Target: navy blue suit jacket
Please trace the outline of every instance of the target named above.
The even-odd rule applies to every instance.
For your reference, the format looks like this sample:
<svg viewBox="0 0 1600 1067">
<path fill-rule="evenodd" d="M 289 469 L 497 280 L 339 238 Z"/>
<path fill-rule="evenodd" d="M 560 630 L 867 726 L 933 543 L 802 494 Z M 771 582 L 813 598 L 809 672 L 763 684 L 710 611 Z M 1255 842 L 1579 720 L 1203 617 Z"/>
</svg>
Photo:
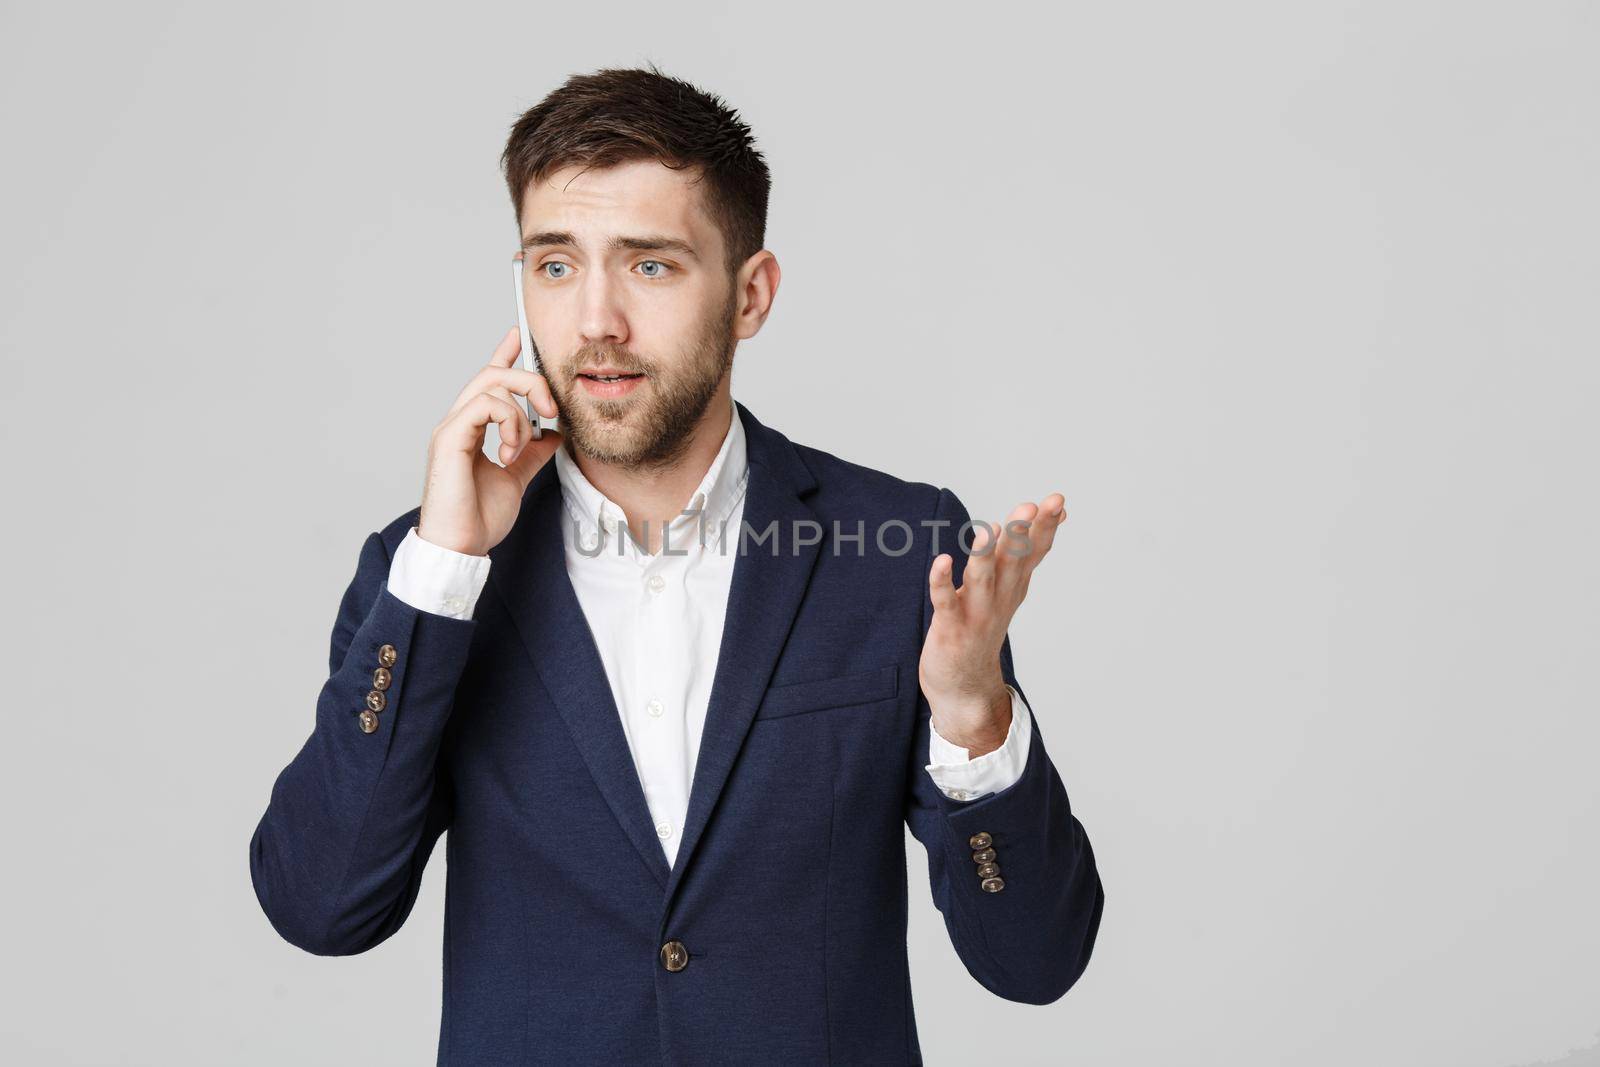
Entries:
<svg viewBox="0 0 1600 1067">
<path fill-rule="evenodd" d="M 789 440 L 739 405 L 751 464 L 743 521 L 758 535 L 776 521 L 777 541 L 748 539 L 735 563 L 722 641 L 676 864 L 667 866 L 600 659 L 565 567 L 559 483 L 549 462 L 530 483 L 513 530 L 493 550 L 488 584 L 471 620 L 418 611 L 387 591 L 389 558 L 420 513 L 415 508 L 366 538 L 332 629 L 329 666 L 308 740 L 278 777 L 250 845 L 250 872 L 261 907 L 282 938 L 314 954 L 349 955 L 376 947 L 406 921 L 437 838 L 448 829 L 439 1064 L 920 1064 L 907 955 L 906 824 L 926 849 L 932 896 L 960 960 L 980 985 L 1004 999 L 1040 1005 L 1060 999 L 1088 965 L 1104 899 L 1093 854 L 1035 721 L 1024 775 L 1005 790 L 965 802 L 946 798 L 926 773 L 931 713 L 917 681 L 920 651 L 933 614 L 926 575 L 937 551 L 953 552 L 958 585 L 966 556 L 956 535 L 969 515 L 951 491 L 893 477 Z M 376 731 L 357 726 L 386 645 L 394 658 Z M 1004 883 L 998 893 L 981 889 L 972 837 L 987 833 Z M 678 941 L 688 962 L 669 970 L 663 947 Z M 1006 639 L 1001 670 L 1023 697 Z"/>
</svg>

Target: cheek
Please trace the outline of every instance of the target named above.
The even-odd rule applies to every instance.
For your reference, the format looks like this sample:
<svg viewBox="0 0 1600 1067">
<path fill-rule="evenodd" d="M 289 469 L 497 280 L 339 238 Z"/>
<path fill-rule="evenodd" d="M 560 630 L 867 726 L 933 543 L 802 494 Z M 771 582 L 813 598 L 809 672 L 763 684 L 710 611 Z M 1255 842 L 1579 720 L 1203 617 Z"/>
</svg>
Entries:
<svg viewBox="0 0 1600 1067">
<path fill-rule="evenodd" d="M 641 299 L 634 307 L 634 322 L 640 331 L 649 330 L 657 338 L 664 340 L 672 338 L 693 338 L 703 333 L 723 317 L 728 294 L 720 287 L 714 287 L 697 280 L 692 283 L 682 283 L 671 286 L 670 290 L 648 295 L 654 299 Z"/>
<path fill-rule="evenodd" d="M 699 322 L 696 308 L 686 301 L 661 299 L 655 302 L 638 305 L 629 317 L 630 336 L 628 345 L 643 357 L 665 358 L 683 350 L 697 334 Z"/>
</svg>

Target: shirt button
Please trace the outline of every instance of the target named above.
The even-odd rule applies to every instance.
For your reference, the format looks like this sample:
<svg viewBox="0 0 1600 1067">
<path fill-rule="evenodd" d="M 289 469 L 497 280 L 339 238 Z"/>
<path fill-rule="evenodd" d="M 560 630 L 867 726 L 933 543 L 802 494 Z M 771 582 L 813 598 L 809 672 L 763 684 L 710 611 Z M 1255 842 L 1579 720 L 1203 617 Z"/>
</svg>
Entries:
<svg viewBox="0 0 1600 1067">
<path fill-rule="evenodd" d="M 447 611 L 454 612 L 463 612 L 466 606 L 466 601 L 464 597 L 458 596 L 451 596 L 444 601 L 444 606 Z"/>
<path fill-rule="evenodd" d="M 967 799 L 967 791 L 960 789 L 951 789 L 948 794 L 952 799 L 963 800 Z"/>
<path fill-rule="evenodd" d="M 653 592 L 659 593 L 665 588 L 666 582 L 663 576 L 659 574 L 653 574 L 648 578 L 647 583 L 648 588 Z"/>
<path fill-rule="evenodd" d="M 660 700 L 656 699 L 651 699 L 647 705 L 647 710 L 650 716 L 655 717 L 659 717 L 663 714 L 664 706 Z"/>
<path fill-rule="evenodd" d="M 657 825 L 656 830 L 660 838 L 664 840 L 668 838 L 672 835 L 672 828 L 670 824 L 664 822 Z"/>
</svg>

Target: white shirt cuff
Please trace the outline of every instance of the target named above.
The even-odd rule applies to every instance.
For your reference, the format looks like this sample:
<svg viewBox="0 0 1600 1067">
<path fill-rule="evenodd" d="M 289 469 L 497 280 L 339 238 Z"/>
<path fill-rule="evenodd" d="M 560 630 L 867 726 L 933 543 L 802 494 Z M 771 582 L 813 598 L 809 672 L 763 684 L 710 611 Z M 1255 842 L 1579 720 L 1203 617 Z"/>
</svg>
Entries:
<svg viewBox="0 0 1600 1067">
<path fill-rule="evenodd" d="M 400 600 L 419 610 L 458 619 L 471 619 L 492 563 L 490 557 L 469 555 L 448 549 L 421 538 L 413 526 L 394 552 L 387 581 L 388 590 Z"/>
<path fill-rule="evenodd" d="M 973 800 L 992 792 L 999 792 L 1019 780 L 1025 767 L 1032 730 L 1031 710 L 1016 689 L 1008 684 L 1012 699 L 1012 715 L 1006 739 L 999 748 L 976 758 L 968 758 L 968 750 L 944 739 L 930 723 L 930 761 L 925 768 L 937 786 L 947 797 L 957 800 Z"/>
</svg>

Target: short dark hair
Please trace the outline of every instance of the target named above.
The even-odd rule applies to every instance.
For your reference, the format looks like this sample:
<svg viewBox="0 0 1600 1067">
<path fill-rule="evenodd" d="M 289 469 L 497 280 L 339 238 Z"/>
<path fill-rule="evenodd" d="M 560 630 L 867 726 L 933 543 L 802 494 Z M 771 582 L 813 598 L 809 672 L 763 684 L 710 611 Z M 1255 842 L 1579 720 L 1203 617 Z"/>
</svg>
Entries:
<svg viewBox="0 0 1600 1067">
<path fill-rule="evenodd" d="M 649 69 L 609 68 L 571 77 L 515 121 L 500 161 L 521 231 L 522 197 L 529 184 L 569 165 L 602 168 L 642 159 L 654 159 L 673 169 L 699 168 L 695 183 L 704 182 L 704 208 L 723 234 L 730 276 L 763 246 L 771 181 L 768 169 L 746 123 L 718 97 L 679 79 L 665 75 L 651 62 Z"/>
</svg>

